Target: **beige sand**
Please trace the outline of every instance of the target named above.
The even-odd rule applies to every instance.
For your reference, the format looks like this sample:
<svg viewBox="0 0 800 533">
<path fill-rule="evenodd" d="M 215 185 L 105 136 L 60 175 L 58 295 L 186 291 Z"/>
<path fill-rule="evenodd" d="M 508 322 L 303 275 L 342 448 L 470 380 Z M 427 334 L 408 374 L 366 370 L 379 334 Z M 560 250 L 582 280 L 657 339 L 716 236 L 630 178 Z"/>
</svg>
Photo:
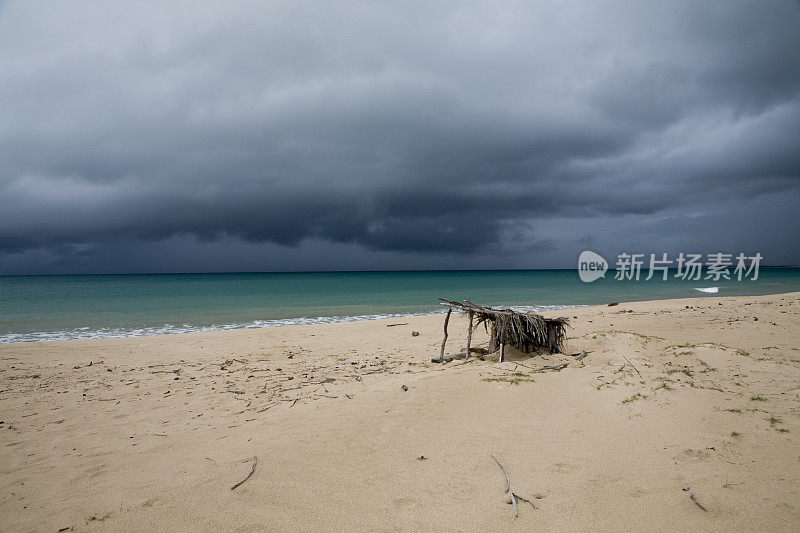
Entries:
<svg viewBox="0 0 800 533">
<path fill-rule="evenodd" d="M 461 530 L 518 529 L 555 530 L 799 530 L 800 526 L 800 293 L 758 297 L 687 299 L 568 310 L 553 314 L 575 316 L 568 352 L 592 351 L 582 364 L 574 362 L 561 372 L 531 370 L 569 359 L 563 355 L 516 357 L 502 365 L 493 360 L 431 364 L 441 340 L 442 316 L 337 324 L 109 340 L 14 344 L 0 346 L 0 527 L 3 531 L 112 530 Z M 507 501 L 504 476 L 489 454 L 495 454 L 510 473 L 513 492 L 535 501 L 536 510 L 521 502 L 516 520 Z M 464 318 L 451 319 L 450 353 L 465 342 Z M 259 457 L 255 474 L 233 492 L 230 487 L 248 474 L 254 454 Z M 682 489 L 688 485 L 707 512 L 696 506 Z"/>
</svg>

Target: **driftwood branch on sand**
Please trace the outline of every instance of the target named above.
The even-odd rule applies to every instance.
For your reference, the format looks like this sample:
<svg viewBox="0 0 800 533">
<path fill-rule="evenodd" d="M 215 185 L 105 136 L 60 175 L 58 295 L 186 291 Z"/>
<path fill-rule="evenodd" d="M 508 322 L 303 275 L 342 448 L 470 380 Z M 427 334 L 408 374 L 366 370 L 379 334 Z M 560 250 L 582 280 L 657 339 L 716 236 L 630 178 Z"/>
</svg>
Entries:
<svg viewBox="0 0 800 533">
<path fill-rule="evenodd" d="M 540 367 L 533 370 L 533 372 L 544 372 L 549 370 L 558 371 L 559 371 L 567 367 L 570 364 L 567 362 L 556 365 L 553 365 Z"/>
<path fill-rule="evenodd" d="M 493 455 L 491 455 L 492 459 L 496 462 L 503 472 L 505 476 L 506 480 L 506 487 L 505 492 L 509 492 L 510 488 L 510 478 L 506 470 L 496 457 Z"/>
<path fill-rule="evenodd" d="M 697 501 L 693 493 L 693 492 L 689 486 L 686 487 L 682 489 L 682 490 L 689 493 L 690 499 L 702 510 L 707 512 L 707 509 Z"/>
<path fill-rule="evenodd" d="M 257 464 L 257 456 L 253 456 L 253 464 L 250 473 L 241 481 L 237 483 L 231 487 L 231 490 L 234 490 L 240 486 L 248 480 L 253 474 L 256 468 Z"/>
<path fill-rule="evenodd" d="M 586 357 L 591 352 L 583 351 L 577 354 L 572 354 L 572 357 L 573 355 L 575 361 L 580 361 Z"/>
<path fill-rule="evenodd" d="M 623 355 L 623 357 L 631 368 L 633 368 L 639 376 L 640 377 L 642 377 L 640 372 L 639 371 L 630 361 L 627 357 Z"/>
<path fill-rule="evenodd" d="M 510 501 L 506 503 L 511 503 L 513 507 L 513 511 L 515 518 L 518 517 L 518 509 L 517 500 L 529 503 L 535 510 L 536 508 L 533 502 L 527 499 L 520 496 L 513 492 L 511 492 L 510 497 Z M 501 469 L 505 476 L 506 480 L 506 488 L 504 492 L 508 493 L 510 490 L 511 484 L 509 475 L 504 467 L 494 455 L 490 455 L 492 459 L 496 462 Z"/>
<path fill-rule="evenodd" d="M 535 509 L 536 509 L 536 507 L 534 503 L 532 501 L 518 495 L 514 493 L 511 494 L 518 500 L 528 503 Z"/>
<path fill-rule="evenodd" d="M 447 363 L 451 362 L 455 360 L 466 359 L 466 353 L 462 351 L 455 354 L 451 354 L 443 357 L 444 358 L 432 358 L 430 362 L 439 363 Z M 488 352 L 485 348 L 475 347 L 470 347 L 470 354 L 476 354 L 479 358 L 483 360 L 484 356 Z"/>
</svg>

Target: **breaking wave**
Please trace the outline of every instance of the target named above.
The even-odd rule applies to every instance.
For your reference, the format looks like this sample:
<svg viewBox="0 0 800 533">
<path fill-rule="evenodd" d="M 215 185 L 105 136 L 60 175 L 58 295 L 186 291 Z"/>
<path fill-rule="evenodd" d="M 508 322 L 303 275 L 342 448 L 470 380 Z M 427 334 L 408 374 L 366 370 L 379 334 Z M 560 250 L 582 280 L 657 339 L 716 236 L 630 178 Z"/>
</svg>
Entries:
<svg viewBox="0 0 800 533">
<path fill-rule="evenodd" d="M 716 287 L 708 287 L 706 288 L 694 288 L 694 290 L 705 293 L 718 293 L 720 288 Z"/>
<path fill-rule="evenodd" d="M 180 325 L 166 324 L 159 326 L 142 326 L 138 327 L 126 326 L 102 327 L 85 327 L 52 331 L 41 331 L 26 333 L 8 333 L 0 335 L 0 344 L 5 343 L 91 339 L 136 337 L 160 335 L 262 328 L 285 326 L 326 324 L 420 316 L 444 313 L 444 309 L 435 308 L 426 311 L 414 313 L 395 313 L 342 316 L 326 316 L 263 320 L 254 320 L 249 322 L 201 325 L 185 324 Z M 578 307 L 583 307 L 576 305 L 543 305 L 539 306 L 510 306 L 513 310 L 525 312 L 539 312 Z"/>
</svg>

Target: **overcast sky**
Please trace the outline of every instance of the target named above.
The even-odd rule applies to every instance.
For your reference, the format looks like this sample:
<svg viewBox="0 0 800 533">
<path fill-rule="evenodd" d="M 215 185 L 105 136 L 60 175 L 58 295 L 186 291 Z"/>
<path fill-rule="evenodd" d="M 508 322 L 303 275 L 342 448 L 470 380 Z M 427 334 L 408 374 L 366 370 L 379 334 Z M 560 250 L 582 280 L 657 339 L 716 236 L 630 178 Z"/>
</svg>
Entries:
<svg viewBox="0 0 800 533">
<path fill-rule="evenodd" d="M 373 2 L 196 2 L 46 2 L 0 1 L 0 274 L 49 273 L 245 271 L 354 269 L 575 267 L 579 252 L 589 248 L 611 257 L 620 252 L 760 252 L 768 264 L 800 264 L 800 4 L 796 2 L 570 2 Z"/>
</svg>

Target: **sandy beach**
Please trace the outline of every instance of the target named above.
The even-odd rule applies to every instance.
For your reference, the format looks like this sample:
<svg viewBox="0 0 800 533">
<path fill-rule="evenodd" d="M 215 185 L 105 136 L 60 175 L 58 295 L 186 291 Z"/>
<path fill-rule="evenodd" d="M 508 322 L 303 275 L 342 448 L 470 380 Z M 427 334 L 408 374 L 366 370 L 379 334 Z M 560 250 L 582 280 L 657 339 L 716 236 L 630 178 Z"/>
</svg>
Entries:
<svg viewBox="0 0 800 533">
<path fill-rule="evenodd" d="M 545 314 L 571 318 L 567 353 L 590 352 L 580 363 L 565 354 L 513 355 L 500 364 L 496 355 L 437 365 L 443 316 L 116 339 L 7 344 L 0 347 L 0 531 L 263 530 L 543 530 L 798 531 L 800 518 L 800 293 L 749 297 L 684 299 L 568 309 Z M 466 319 L 453 315 L 447 353 L 457 352 L 466 342 Z M 510 475 L 511 491 L 535 504 L 519 501 L 515 519 L 503 473 L 490 455 L 498 459 Z M 258 462 L 252 476 L 234 490 L 252 469 L 254 455 Z M 563 371 L 540 370 L 568 361 Z M 486 333 L 479 329 L 475 343 L 486 343 Z"/>
</svg>

